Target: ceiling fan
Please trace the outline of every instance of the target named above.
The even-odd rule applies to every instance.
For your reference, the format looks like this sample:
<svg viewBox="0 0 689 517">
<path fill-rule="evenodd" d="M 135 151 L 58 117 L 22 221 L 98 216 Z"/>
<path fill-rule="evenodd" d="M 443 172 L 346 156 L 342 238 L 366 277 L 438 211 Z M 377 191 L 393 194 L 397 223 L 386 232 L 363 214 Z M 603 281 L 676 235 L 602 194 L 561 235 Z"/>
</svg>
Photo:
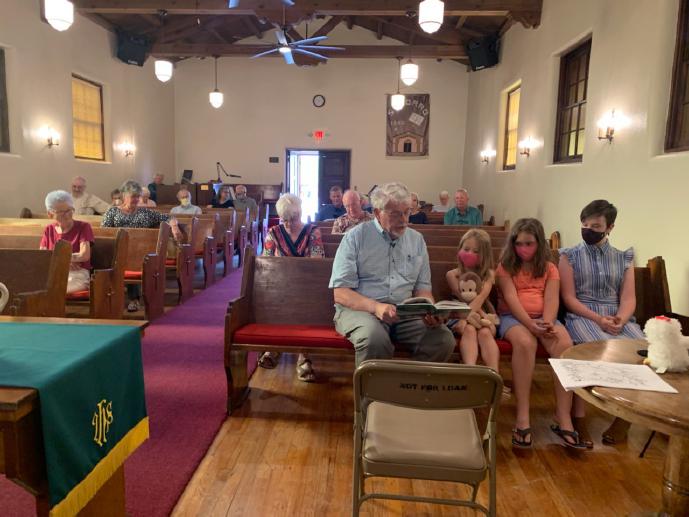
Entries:
<svg viewBox="0 0 689 517">
<path fill-rule="evenodd" d="M 291 42 L 288 41 L 284 28 L 278 28 L 275 32 L 278 43 L 276 47 L 252 56 L 252 59 L 264 56 L 276 52 L 280 52 L 287 64 L 295 64 L 292 53 L 294 52 L 309 56 L 323 60 L 327 60 L 326 56 L 304 49 L 323 50 L 346 50 L 342 47 L 326 46 L 315 45 L 313 44 L 327 39 L 327 36 L 319 36 Z"/>
<path fill-rule="evenodd" d="M 239 6 L 239 0 L 229 0 L 228 2 L 228 6 L 230 9 L 235 8 Z M 294 2 L 291 0 L 281 0 L 284 5 L 289 7 L 294 6 Z"/>
</svg>

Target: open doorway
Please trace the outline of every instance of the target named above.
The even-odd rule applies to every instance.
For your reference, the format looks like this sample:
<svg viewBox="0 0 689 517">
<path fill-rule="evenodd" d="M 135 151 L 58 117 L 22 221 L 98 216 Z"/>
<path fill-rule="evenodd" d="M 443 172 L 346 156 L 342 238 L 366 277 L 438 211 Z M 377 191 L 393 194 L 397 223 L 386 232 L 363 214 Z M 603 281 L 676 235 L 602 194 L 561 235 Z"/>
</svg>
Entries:
<svg viewBox="0 0 689 517">
<path fill-rule="evenodd" d="M 351 151 L 343 150 L 287 149 L 286 169 L 286 183 L 289 192 L 298 196 L 302 201 L 302 218 L 305 223 L 310 216 L 311 221 L 315 221 L 317 213 L 323 204 L 329 203 L 329 189 L 336 184 L 346 191 L 350 186 L 350 163 Z"/>
</svg>

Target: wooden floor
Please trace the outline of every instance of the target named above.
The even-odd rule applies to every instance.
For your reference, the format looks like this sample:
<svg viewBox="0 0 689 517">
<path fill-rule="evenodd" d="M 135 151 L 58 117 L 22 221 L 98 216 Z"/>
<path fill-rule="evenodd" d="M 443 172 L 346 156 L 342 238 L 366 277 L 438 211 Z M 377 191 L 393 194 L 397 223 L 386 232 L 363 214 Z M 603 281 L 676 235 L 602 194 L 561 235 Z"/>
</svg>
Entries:
<svg viewBox="0 0 689 517">
<path fill-rule="evenodd" d="M 174 516 L 298 516 L 347 515 L 351 513 L 352 446 L 352 397 L 351 376 L 354 361 L 350 358 L 313 358 L 321 381 L 311 385 L 298 382 L 293 374 L 295 357 L 285 354 L 276 370 L 258 369 L 251 382 L 252 390 L 248 401 L 239 412 L 227 419 L 173 512 Z M 549 428 L 552 412 L 552 384 L 548 367 L 543 363 L 537 367 L 532 400 L 532 426 L 535 430 L 534 449 L 526 452 L 512 450 L 509 432 L 514 414 L 513 397 L 504 402 L 499 419 L 498 460 L 498 515 L 620 516 L 655 510 L 660 507 L 660 484 L 666 440 L 658 435 L 642 460 L 637 457 L 650 432 L 634 426 L 627 444 L 614 447 L 604 446 L 598 440 L 593 451 L 579 453 L 563 448 Z M 362 505 L 362 515 L 477 515 L 473 511 L 446 506 L 369 500 Z M 369 480 L 367 487 L 435 496 L 466 495 L 469 489 L 454 484 L 399 480 Z M 591 409 L 591 430 L 597 440 L 612 418 Z M 479 502 L 487 502 L 487 486 L 484 482 L 479 493 Z M 508 381 L 511 376 L 508 364 L 503 364 L 503 373 Z"/>
</svg>

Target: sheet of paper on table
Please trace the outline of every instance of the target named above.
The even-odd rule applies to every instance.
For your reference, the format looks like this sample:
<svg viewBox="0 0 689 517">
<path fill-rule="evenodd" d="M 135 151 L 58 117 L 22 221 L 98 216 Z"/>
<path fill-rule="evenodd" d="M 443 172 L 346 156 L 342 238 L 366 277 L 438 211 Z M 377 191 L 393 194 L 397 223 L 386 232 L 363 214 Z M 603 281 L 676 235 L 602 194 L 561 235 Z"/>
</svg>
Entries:
<svg viewBox="0 0 689 517">
<path fill-rule="evenodd" d="M 670 393 L 679 393 L 676 389 L 660 378 L 652 369 L 645 365 L 635 365 L 609 362 L 551 358 L 549 360 L 563 387 L 568 391 L 578 388 L 594 386 L 651 391 Z"/>
</svg>

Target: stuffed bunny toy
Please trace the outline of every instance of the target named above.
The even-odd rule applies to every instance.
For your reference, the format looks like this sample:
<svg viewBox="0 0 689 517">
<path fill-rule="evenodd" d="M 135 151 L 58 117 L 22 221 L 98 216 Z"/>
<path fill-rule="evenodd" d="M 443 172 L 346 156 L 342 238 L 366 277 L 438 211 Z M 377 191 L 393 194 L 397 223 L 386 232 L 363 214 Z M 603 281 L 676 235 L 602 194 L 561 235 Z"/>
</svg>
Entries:
<svg viewBox="0 0 689 517">
<path fill-rule="evenodd" d="M 643 362 L 648 364 L 660 374 L 667 372 L 685 372 L 689 366 L 689 354 L 687 349 L 689 345 L 689 337 L 681 335 L 681 326 L 677 320 L 664 316 L 658 316 L 647 321 L 644 328 L 648 343 L 648 356 Z"/>
<path fill-rule="evenodd" d="M 2 312 L 9 301 L 10 297 L 9 292 L 5 284 L 1 283 L 0 284 L 0 313 L 3 313 Z"/>
</svg>

